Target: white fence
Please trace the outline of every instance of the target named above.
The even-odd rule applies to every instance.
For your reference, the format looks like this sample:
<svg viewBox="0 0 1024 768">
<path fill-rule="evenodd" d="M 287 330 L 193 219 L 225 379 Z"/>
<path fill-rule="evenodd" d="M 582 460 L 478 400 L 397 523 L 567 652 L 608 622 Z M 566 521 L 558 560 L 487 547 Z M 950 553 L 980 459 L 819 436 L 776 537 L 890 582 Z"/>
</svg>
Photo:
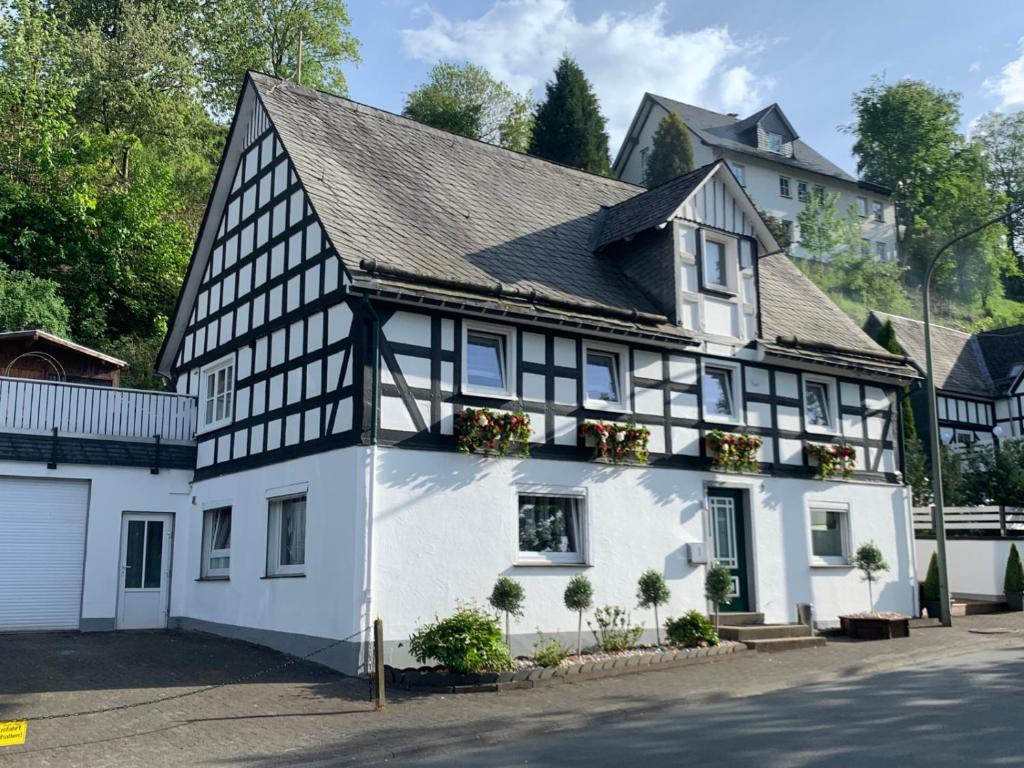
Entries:
<svg viewBox="0 0 1024 768">
<path fill-rule="evenodd" d="M 973 507 L 944 507 L 945 528 L 948 537 L 996 536 L 1013 537 L 1024 537 L 1024 508 L 992 506 L 977 506 Z M 933 515 L 931 507 L 916 507 L 912 509 L 915 533 L 926 536 L 933 534 Z"/>
<path fill-rule="evenodd" d="M 151 439 L 157 436 L 167 442 L 191 442 L 194 437 L 196 414 L 196 398 L 179 394 L 35 380 L 0 377 L 0 431 L 50 433 L 55 428 L 62 434 Z"/>
</svg>

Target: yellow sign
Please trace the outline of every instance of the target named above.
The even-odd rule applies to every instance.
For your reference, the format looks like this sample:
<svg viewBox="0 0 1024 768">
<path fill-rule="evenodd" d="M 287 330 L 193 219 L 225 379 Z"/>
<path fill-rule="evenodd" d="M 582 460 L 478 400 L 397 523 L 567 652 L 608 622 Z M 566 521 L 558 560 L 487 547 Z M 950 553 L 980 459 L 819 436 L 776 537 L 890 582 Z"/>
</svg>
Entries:
<svg viewBox="0 0 1024 768">
<path fill-rule="evenodd" d="M 10 721 L 4 722 L 0 721 L 0 747 L 7 746 L 21 745 L 25 743 L 27 731 L 27 721 Z"/>
</svg>

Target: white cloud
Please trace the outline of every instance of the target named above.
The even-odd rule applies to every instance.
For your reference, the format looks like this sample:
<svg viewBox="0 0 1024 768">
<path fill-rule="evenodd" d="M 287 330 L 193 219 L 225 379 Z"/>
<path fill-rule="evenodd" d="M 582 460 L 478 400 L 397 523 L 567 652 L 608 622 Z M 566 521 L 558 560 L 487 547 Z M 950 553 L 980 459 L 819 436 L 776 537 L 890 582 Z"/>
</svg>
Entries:
<svg viewBox="0 0 1024 768">
<path fill-rule="evenodd" d="M 429 9 L 426 27 L 402 30 L 405 52 L 415 59 L 431 62 L 441 59 L 475 62 L 519 92 L 532 91 L 538 98 L 559 57 L 566 52 L 575 58 L 592 82 L 607 120 L 614 155 L 645 90 L 716 110 L 747 113 L 762 105 L 773 84 L 772 79 L 756 75 L 749 67 L 750 58 L 762 50 L 759 41 L 738 41 L 724 25 L 692 31 L 669 32 L 666 5 L 660 2 L 646 12 L 603 13 L 589 22 L 577 17 L 571 0 L 498 0 L 485 12 L 475 19 L 452 19 Z"/>
<path fill-rule="evenodd" d="M 1024 40 L 1022 40 L 1020 57 L 1006 64 L 1002 69 L 998 78 L 985 80 L 984 85 L 987 91 L 1001 99 L 998 109 L 1007 109 L 1024 105 Z"/>
</svg>

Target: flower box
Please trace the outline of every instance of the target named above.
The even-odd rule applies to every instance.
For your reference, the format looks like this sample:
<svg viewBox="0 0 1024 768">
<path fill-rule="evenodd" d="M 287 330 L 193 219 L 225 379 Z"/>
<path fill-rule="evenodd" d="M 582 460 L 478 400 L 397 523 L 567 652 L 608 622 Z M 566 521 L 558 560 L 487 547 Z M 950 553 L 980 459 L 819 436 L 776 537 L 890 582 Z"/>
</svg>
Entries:
<svg viewBox="0 0 1024 768">
<path fill-rule="evenodd" d="M 650 430 L 645 426 L 634 424 L 623 424 L 599 421 L 586 421 L 580 429 L 585 445 L 595 449 L 595 457 L 614 464 L 632 461 L 639 463 L 647 463 L 649 456 L 648 445 Z"/>
<path fill-rule="evenodd" d="M 850 639 L 871 640 L 894 639 L 909 636 L 909 617 L 897 614 L 884 614 L 875 614 L 845 615 L 839 617 L 842 630 Z"/>
<path fill-rule="evenodd" d="M 718 471 L 756 473 L 758 469 L 757 453 L 763 444 L 763 438 L 753 435 L 727 433 L 721 430 L 714 430 L 706 434 L 706 442 L 713 459 L 712 468 Z"/>
<path fill-rule="evenodd" d="M 504 456 L 510 453 L 522 457 L 529 456 L 529 439 L 532 434 L 529 415 L 522 412 L 507 412 L 485 408 L 464 408 L 455 418 L 454 433 L 459 453 L 480 453 L 484 455 Z"/>
<path fill-rule="evenodd" d="M 856 464 L 857 453 L 856 448 L 845 443 L 829 444 L 806 442 L 803 447 L 811 465 L 818 468 L 817 477 L 822 480 L 833 480 L 838 473 L 843 480 L 848 479 L 853 475 Z"/>
</svg>

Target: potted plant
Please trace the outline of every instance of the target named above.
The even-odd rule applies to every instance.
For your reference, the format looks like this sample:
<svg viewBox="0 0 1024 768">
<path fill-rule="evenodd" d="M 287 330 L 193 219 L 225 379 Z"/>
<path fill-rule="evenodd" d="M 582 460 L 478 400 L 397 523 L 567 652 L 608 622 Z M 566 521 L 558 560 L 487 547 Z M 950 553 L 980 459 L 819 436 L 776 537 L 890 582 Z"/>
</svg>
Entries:
<svg viewBox="0 0 1024 768">
<path fill-rule="evenodd" d="M 859 546 L 851 563 L 860 570 L 868 584 L 869 596 L 869 610 L 863 613 L 843 615 L 839 617 L 843 629 L 849 637 L 856 639 L 871 640 L 904 637 L 909 636 L 909 617 L 898 613 L 888 612 L 878 612 L 874 610 L 873 586 L 878 574 L 889 570 L 889 566 L 879 548 L 871 541 Z"/>
<path fill-rule="evenodd" d="M 720 471 L 756 473 L 758 469 L 757 453 L 763 444 L 763 438 L 755 435 L 748 435 L 727 433 L 721 430 L 714 430 L 705 435 L 708 447 L 713 456 L 712 468 Z"/>
<path fill-rule="evenodd" d="M 1011 611 L 1024 611 L 1024 569 L 1015 543 L 1012 542 L 1006 566 L 1004 581 L 1004 592 L 1008 606 Z"/>
<path fill-rule="evenodd" d="M 923 606 L 929 617 L 934 619 L 940 617 L 941 613 L 941 599 L 939 577 L 939 569 L 937 553 L 932 553 L 929 563 L 925 580 L 922 588 Z"/>
<path fill-rule="evenodd" d="M 465 454 L 477 452 L 489 455 L 504 456 L 512 452 L 521 457 L 527 457 L 529 453 L 529 440 L 531 433 L 529 415 L 522 412 L 513 413 L 493 410 L 489 408 L 470 408 L 466 407 L 456 416 L 454 430 L 458 451 Z"/>
<path fill-rule="evenodd" d="M 524 589 L 519 582 L 508 576 L 501 576 L 497 579 L 491 594 L 488 599 L 491 606 L 496 610 L 505 614 L 505 631 L 506 643 L 511 651 L 510 638 L 510 616 L 523 616 L 523 604 L 525 597 Z"/>
<path fill-rule="evenodd" d="M 661 645 L 660 634 L 660 627 L 658 619 L 658 607 L 668 602 L 670 598 L 670 591 L 662 574 L 653 569 L 644 572 L 639 579 L 637 596 L 640 608 L 654 608 L 657 645 Z"/>
<path fill-rule="evenodd" d="M 729 570 L 720 563 L 716 563 L 707 570 L 705 582 L 705 597 L 713 603 L 715 615 L 715 631 L 717 635 L 720 623 L 720 604 L 727 602 L 732 598 L 734 588 L 732 576 Z"/>
<path fill-rule="evenodd" d="M 620 424 L 612 422 L 594 421 L 585 421 L 580 429 L 586 445 L 594 446 L 596 455 L 604 460 L 615 464 L 631 460 L 640 463 L 646 463 L 649 457 L 648 446 L 650 431 L 647 427 L 635 424 Z"/>
<path fill-rule="evenodd" d="M 837 473 L 845 480 L 850 478 L 853 474 L 855 466 L 857 453 L 855 448 L 845 443 L 835 444 L 825 444 L 808 442 L 803 445 L 808 457 L 816 462 L 818 469 L 817 477 L 822 480 L 830 480 L 835 478 Z"/>
</svg>

